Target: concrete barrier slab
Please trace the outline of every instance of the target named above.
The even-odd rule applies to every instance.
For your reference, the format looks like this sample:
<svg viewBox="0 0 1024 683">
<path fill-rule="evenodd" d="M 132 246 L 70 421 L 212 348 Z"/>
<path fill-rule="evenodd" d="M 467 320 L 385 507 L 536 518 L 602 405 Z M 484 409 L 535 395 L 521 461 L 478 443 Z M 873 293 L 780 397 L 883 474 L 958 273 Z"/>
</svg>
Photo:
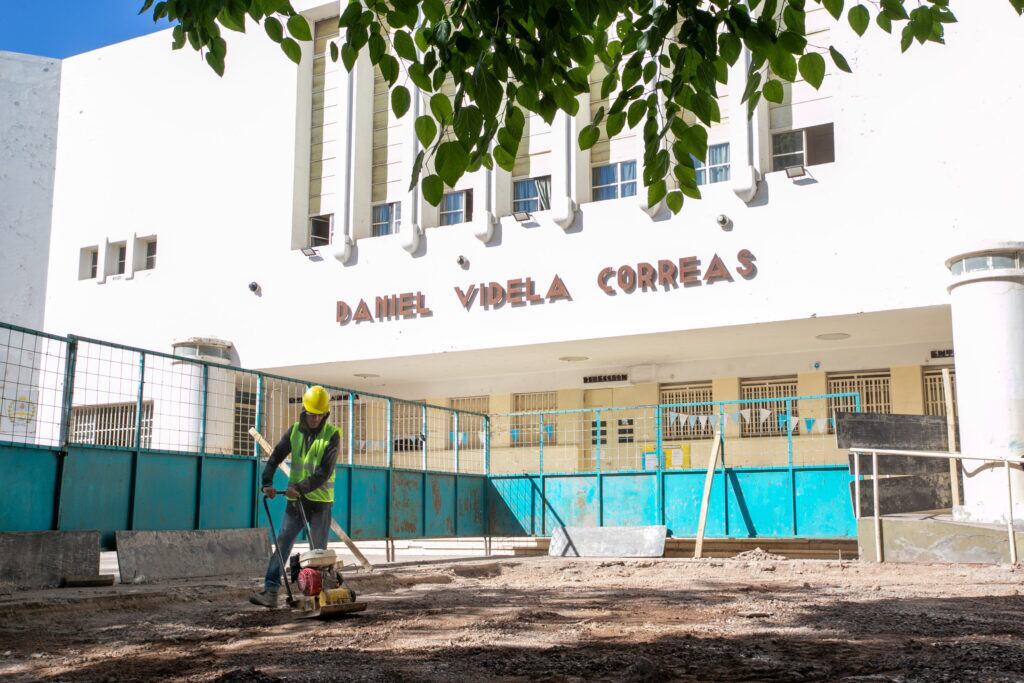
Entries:
<svg viewBox="0 0 1024 683">
<path fill-rule="evenodd" d="M 549 547 L 549 556 L 568 557 L 663 557 L 668 527 L 662 526 L 641 526 L 633 527 L 621 526 L 619 527 L 558 527 L 554 529 Z"/>
<path fill-rule="evenodd" d="M 116 536 L 118 566 L 122 582 L 144 581 L 149 582 L 170 579 L 233 575 L 258 576 L 265 571 L 271 550 L 267 529 L 221 529 L 217 530 L 143 531 L 117 531 Z"/>
<path fill-rule="evenodd" d="M 57 587 L 65 576 L 77 575 L 94 576 L 98 574 L 100 558 L 99 531 L 41 531 L 37 532 L 0 532 L 0 582 L 10 583 L 19 588 L 34 588 Z"/>
</svg>

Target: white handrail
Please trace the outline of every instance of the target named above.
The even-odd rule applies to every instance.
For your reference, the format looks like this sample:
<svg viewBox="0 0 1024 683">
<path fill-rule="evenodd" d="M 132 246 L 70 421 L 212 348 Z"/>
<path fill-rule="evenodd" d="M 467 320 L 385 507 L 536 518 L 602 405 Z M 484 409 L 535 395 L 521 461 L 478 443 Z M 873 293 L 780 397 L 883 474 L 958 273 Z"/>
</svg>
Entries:
<svg viewBox="0 0 1024 683">
<path fill-rule="evenodd" d="M 1002 462 L 1005 468 L 1007 484 L 1007 526 L 1009 558 L 1011 564 L 1017 564 L 1018 558 L 1014 526 L 1012 485 L 1010 467 L 1011 463 L 1024 465 L 1024 454 L 1016 459 L 1007 457 L 999 458 L 972 456 L 967 456 L 961 453 L 937 451 L 926 451 L 895 449 L 881 449 L 857 447 L 848 449 L 854 459 L 855 502 L 856 518 L 860 519 L 860 454 L 872 454 L 873 510 L 876 552 L 876 560 L 881 563 L 884 559 L 881 536 L 881 526 L 878 490 L 878 455 L 898 455 L 953 460 L 969 460 L 998 463 Z"/>
</svg>

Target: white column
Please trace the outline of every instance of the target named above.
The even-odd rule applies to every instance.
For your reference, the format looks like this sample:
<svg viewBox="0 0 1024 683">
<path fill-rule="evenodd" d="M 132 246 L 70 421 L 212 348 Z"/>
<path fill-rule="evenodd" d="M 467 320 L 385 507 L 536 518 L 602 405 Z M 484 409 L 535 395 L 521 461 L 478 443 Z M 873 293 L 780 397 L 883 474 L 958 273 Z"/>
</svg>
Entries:
<svg viewBox="0 0 1024 683">
<path fill-rule="evenodd" d="M 951 297 L 961 449 L 964 455 L 1014 459 L 1019 463 L 1024 456 L 1024 242 L 987 241 L 946 261 L 954 280 L 948 288 Z M 958 519 L 987 522 L 1002 522 L 1006 519 L 1008 490 L 1007 475 L 1003 464 L 964 460 L 964 506 L 954 512 Z M 1024 520 L 1024 474 L 1020 464 L 1012 467 L 1009 487 L 1013 496 L 1015 520 Z"/>
<path fill-rule="evenodd" d="M 736 63 L 729 68 L 728 98 L 731 109 L 729 114 L 730 169 L 731 185 L 734 192 L 744 203 L 752 201 L 757 191 L 759 156 L 757 147 L 758 141 L 755 134 L 759 118 L 757 110 L 752 118 L 747 117 L 747 103 L 741 102 L 746 87 L 750 56 L 749 50 L 744 47 Z"/>
<path fill-rule="evenodd" d="M 578 96 L 579 108 L 576 116 L 572 117 L 561 111 L 556 114 L 551 126 L 551 216 L 553 221 L 565 230 L 572 227 L 576 221 L 579 203 L 589 199 L 589 175 L 590 157 L 589 150 L 580 150 L 578 144 L 579 129 L 588 124 L 590 106 L 588 93 Z"/>
</svg>

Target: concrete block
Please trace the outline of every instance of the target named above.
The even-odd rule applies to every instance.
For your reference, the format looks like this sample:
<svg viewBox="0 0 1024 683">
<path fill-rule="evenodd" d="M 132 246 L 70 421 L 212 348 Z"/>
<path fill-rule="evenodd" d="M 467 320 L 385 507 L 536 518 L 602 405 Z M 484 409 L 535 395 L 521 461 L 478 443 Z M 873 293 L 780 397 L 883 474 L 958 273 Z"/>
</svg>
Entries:
<svg viewBox="0 0 1024 683">
<path fill-rule="evenodd" d="M 663 557 L 667 532 L 666 526 L 647 526 L 631 527 L 622 526 L 618 527 L 557 527 L 552 534 L 548 556 L 569 557 Z"/>
<path fill-rule="evenodd" d="M 99 573 L 100 552 L 99 531 L 43 531 L 39 532 L 0 532 L 0 582 L 9 582 L 20 588 L 38 588 L 59 586 L 64 576 L 95 576 Z"/>
<path fill-rule="evenodd" d="M 882 519 L 882 545 L 884 561 L 906 563 L 970 563 L 991 564 L 1009 562 L 1009 538 L 1005 525 L 955 522 L 947 515 L 900 515 Z M 858 545 L 862 559 L 874 561 L 876 557 L 873 518 L 858 519 Z M 1024 525 L 1018 525 L 1015 530 L 1018 556 L 1024 555 Z"/>
<path fill-rule="evenodd" d="M 265 570 L 271 551 L 267 529 L 182 530 L 168 531 L 116 531 L 118 564 L 122 583 L 144 581 L 149 582 L 169 579 L 235 575 L 251 577 L 261 575 Z"/>
</svg>

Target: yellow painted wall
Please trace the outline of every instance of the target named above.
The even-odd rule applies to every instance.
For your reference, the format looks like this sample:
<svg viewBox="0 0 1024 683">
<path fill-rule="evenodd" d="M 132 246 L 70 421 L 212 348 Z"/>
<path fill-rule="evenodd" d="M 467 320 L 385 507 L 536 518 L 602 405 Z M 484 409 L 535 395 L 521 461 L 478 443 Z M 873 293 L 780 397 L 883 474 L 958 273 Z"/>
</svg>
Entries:
<svg viewBox="0 0 1024 683">
<path fill-rule="evenodd" d="M 919 364 L 909 366 L 898 366 L 890 368 L 891 378 L 891 397 L 892 413 L 897 414 L 924 415 L 924 389 L 922 368 Z"/>
</svg>

